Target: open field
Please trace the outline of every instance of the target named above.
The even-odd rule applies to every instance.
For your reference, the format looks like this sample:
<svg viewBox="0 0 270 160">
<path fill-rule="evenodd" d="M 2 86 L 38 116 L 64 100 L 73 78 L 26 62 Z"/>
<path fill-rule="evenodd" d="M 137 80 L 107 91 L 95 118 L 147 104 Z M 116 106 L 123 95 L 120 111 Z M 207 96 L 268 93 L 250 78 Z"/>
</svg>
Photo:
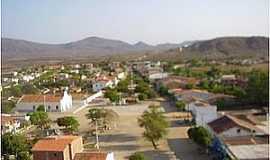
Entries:
<svg viewBox="0 0 270 160">
<path fill-rule="evenodd" d="M 265 63 L 261 64 L 256 64 L 248 66 L 232 65 L 228 65 L 220 66 L 222 65 L 217 66 L 215 66 L 223 71 L 229 71 L 235 69 L 239 69 L 240 71 L 247 72 L 253 70 L 251 69 L 256 69 L 266 71 L 270 70 L 269 69 L 269 65 L 268 63 Z M 195 71 L 207 71 L 211 68 L 208 66 L 204 67 L 197 67 L 191 68 Z"/>
</svg>

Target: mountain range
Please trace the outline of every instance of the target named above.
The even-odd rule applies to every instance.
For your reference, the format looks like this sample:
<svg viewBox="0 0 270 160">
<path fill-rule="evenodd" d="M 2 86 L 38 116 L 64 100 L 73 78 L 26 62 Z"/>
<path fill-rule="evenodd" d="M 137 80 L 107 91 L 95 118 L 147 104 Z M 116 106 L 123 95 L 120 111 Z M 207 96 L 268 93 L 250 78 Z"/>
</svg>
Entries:
<svg viewBox="0 0 270 160">
<path fill-rule="evenodd" d="M 140 53 L 157 54 L 178 53 L 184 57 L 190 57 L 195 56 L 202 57 L 206 56 L 211 57 L 216 57 L 239 56 L 243 55 L 268 56 L 268 47 L 269 37 L 222 37 L 209 40 L 191 41 L 186 41 L 182 43 L 167 43 L 155 45 L 150 45 L 140 41 L 135 44 L 130 44 L 124 41 L 108 39 L 97 37 L 90 37 L 78 41 L 60 44 L 52 44 L 38 43 L 29 41 L 6 38 L 2 38 L 2 60 L 43 58 L 58 58 L 81 57 L 102 56 L 131 53 L 135 54 Z"/>
</svg>

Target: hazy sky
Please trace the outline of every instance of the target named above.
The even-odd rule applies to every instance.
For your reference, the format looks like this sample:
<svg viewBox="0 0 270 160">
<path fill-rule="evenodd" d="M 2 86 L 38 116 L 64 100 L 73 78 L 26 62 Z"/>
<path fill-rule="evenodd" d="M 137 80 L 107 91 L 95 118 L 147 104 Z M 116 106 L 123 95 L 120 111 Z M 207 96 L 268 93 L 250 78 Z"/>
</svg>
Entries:
<svg viewBox="0 0 270 160">
<path fill-rule="evenodd" d="M 181 42 L 186 40 L 207 39 L 222 36 L 244 36 L 257 35 L 268 36 L 269 30 L 269 4 L 268 0 L 2 0 L 2 37 L 7 37 L 49 43 L 61 43 L 79 40 L 87 37 L 94 36 L 122 40 L 131 43 L 135 43 L 138 41 L 143 41 L 147 43 L 154 44 L 168 42 Z"/>
</svg>

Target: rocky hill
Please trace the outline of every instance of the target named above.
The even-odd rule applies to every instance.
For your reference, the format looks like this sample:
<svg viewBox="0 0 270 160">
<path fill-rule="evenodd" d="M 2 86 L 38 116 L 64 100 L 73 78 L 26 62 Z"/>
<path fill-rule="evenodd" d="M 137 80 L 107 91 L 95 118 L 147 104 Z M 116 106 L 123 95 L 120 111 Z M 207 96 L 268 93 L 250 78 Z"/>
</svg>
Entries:
<svg viewBox="0 0 270 160">
<path fill-rule="evenodd" d="M 122 41 L 95 37 L 90 37 L 85 39 L 73 42 L 62 44 L 49 44 L 37 43 L 23 40 L 19 40 L 6 38 L 2 38 L 2 55 L 3 61 L 8 60 L 33 59 L 44 58 L 72 58 L 98 56 L 104 56 L 122 54 L 120 55 L 126 54 L 128 55 L 133 54 L 146 53 L 160 58 L 168 56 L 173 57 L 177 54 L 177 57 L 185 58 L 198 57 L 207 57 L 214 58 L 233 57 L 248 56 L 263 57 L 268 56 L 268 46 L 269 38 L 265 37 L 224 37 L 201 41 L 188 41 L 177 44 L 168 43 L 156 45 L 150 45 L 143 42 L 139 42 L 133 45 Z"/>
</svg>

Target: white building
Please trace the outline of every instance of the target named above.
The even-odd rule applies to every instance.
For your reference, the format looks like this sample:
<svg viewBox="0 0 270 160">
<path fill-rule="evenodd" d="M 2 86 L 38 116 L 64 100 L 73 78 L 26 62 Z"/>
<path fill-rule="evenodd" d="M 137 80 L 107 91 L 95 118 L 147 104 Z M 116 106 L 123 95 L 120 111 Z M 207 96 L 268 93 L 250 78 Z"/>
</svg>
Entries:
<svg viewBox="0 0 270 160">
<path fill-rule="evenodd" d="M 101 81 L 96 81 L 92 83 L 92 88 L 93 92 L 98 92 L 107 87 L 107 86 L 111 86 L 113 83 L 111 81 L 105 80 L 99 80 Z"/>
<path fill-rule="evenodd" d="M 67 90 L 65 90 L 64 93 L 64 95 L 60 101 L 60 110 L 61 112 L 66 111 L 72 108 L 72 96 L 67 93 Z"/>
<path fill-rule="evenodd" d="M 2 114 L 1 117 L 1 132 L 2 134 L 11 132 L 12 133 L 16 133 L 19 129 L 21 125 L 21 120 L 20 120 L 15 117 L 8 114 Z"/>
<path fill-rule="evenodd" d="M 45 111 L 48 112 L 62 112 L 66 111 L 70 109 L 75 105 L 79 105 L 83 103 L 84 102 L 80 99 L 72 100 L 72 96 L 67 93 L 67 91 L 65 91 L 63 97 L 62 97 L 58 95 L 23 95 L 19 100 L 16 105 L 15 111 L 22 112 L 32 112 L 36 110 L 40 105 L 44 105 L 45 107 Z"/>
<path fill-rule="evenodd" d="M 21 78 L 25 81 L 28 82 L 35 79 L 35 77 L 31 75 L 25 75 Z"/>
<path fill-rule="evenodd" d="M 189 111 L 193 114 L 196 124 L 196 125 L 201 126 L 207 126 L 207 123 L 212 121 L 216 119 L 217 119 L 218 115 L 217 114 L 217 107 L 213 105 L 199 101 L 195 101 L 188 104 L 185 109 Z"/>
<path fill-rule="evenodd" d="M 264 135 L 265 133 L 264 131 L 258 128 L 250 123 L 247 122 L 235 117 L 231 115 L 225 115 L 208 123 L 208 128 L 212 134 L 217 136 L 220 137 L 240 137 L 247 136 L 260 135 Z"/>
<path fill-rule="evenodd" d="M 150 81 L 152 80 L 156 80 L 166 78 L 168 77 L 168 73 L 162 72 L 158 72 L 160 73 L 153 73 L 149 74 L 149 76 L 148 77 Z"/>
<path fill-rule="evenodd" d="M 122 73 L 118 73 L 117 78 L 121 80 L 125 79 L 126 77 L 126 76 L 125 72 L 120 72 Z"/>
</svg>

